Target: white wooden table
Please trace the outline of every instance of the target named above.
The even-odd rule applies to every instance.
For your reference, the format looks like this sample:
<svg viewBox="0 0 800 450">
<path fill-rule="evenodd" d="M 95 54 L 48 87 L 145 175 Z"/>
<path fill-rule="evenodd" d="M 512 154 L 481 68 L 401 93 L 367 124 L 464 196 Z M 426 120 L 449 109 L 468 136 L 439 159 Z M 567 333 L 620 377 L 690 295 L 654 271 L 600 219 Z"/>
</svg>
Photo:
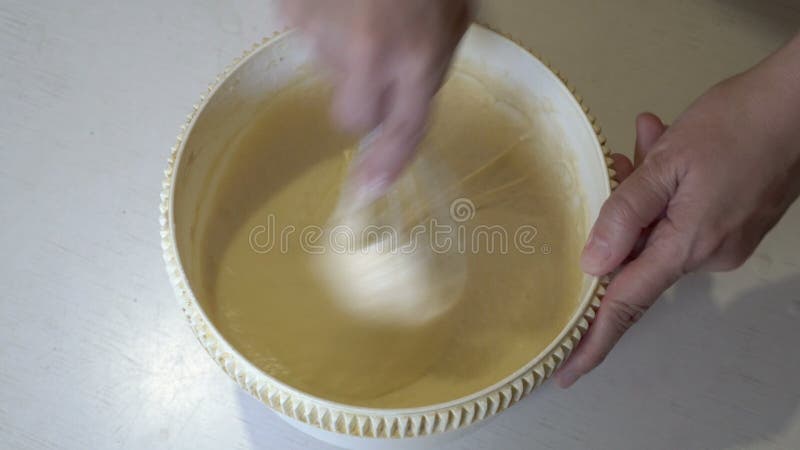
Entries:
<svg viewBox="0 0 800 450">
<path fill-rule="evenodd" d="M 157 208 L 164 161 L 181 121 L 207 84 L 239 51 L 280 26 L 271 1 L 216 1 L 2 0 L 0 4 L 0 399 L 0 448 L 50 449 L 257 448 L 308 449 L 324 447 L 293 430 L 230 382 L 196 343 L 177 308 L 160 259 Z M 800 336 L 800 208 L 795 207 L 744 268 L 734 274 L 690 276 L 673 289 L 623 341 L 603 366 L 567 392 L 548 385 L 451 449 L 581 448 L 800 448 Z M 800 8 L 796 0 L 593 1 L 488 1 L 481 16 L 536 48 L 569 75 L 605 125 L 613 147 L 628 151 L 635 112 L 649 108 L 672 119 L 689 101 L 716 80 L 752 64 L 792 34 L 800 24 Z"/>
</svg>

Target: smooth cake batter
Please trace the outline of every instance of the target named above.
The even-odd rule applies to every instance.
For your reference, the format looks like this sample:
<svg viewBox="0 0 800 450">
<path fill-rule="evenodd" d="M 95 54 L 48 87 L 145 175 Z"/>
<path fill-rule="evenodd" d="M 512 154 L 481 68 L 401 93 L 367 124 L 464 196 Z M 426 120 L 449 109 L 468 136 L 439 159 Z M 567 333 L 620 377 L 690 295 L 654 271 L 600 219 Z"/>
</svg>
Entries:
<svg viewBox="0 0 800 450">
<path fill-rule="evenodd" d="M 468 237 L 481 225 L 502 227 L 508 233 L 507 252 L 486 252 L 486 238 L 475 247 L 469 238 L 465 255 L 468 279 L 456 307 L 434 321 L 416 326 L 377 324 L 338 309 L 329 289 L 313 272 L 315 254 L 304 251 L 299 232 L 308 226 L 324 227 L 337 202 L 354 139 L 338 133 L 328 120 L 330 89 L 314 79 L 301 80 L 276 96 L 226 150 L 231 155 L 217 193 L 214 213 L 209 215 L 203 257 L 207 312 L 215 325 L 234 347 L 256 365 L 287 384 L 325 399 L 354 405 L 384 408 L 412 407 L 450 401 L 486 388 L 515 372 L 541 352 L 562 330 L 579 301 L 581 282 L 578 259 L 584 234 L 583 205 L 572 167 L 559 145 L 559 130 L 547 126 L 547 107 L 515 105 L 513 95 L 504 96 L 501 81 L 479 80 L 463 68 L 456 71 L 439 94 L 428 135 L 419 150 L 455 172 L 459 183 L 446 195 L 468 199 L 477 207 L 473 218 L 463 224 Z M 514 231 L 523 226 L 535 227 L 535 236 L 526 244 L 526 254 L 515 249 Z M 289 226 L 296 230 L 282 239 Z"/>
</svg>

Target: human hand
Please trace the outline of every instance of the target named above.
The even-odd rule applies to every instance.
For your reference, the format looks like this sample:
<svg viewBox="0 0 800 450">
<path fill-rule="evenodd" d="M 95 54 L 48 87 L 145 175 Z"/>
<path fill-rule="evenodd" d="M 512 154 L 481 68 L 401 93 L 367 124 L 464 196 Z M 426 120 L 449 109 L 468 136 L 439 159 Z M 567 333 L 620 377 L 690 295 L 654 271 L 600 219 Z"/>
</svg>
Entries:
<svg viewBox="0 0 800 450">
<path fill-rule="evenodd" d="M 688 272 L 733 270 L 745 262 L 765 235 L 779 220 L 800 192 L 800 40 L 799 36 L 794 42 L 753 70 L 717 85 L 699 99 L 668 129 L 654 115 L 646 114 L 638 117 L 635 164 L 620 155 L 614 155 L 615 167 L 623 181 L 603 207 L 582 256 L 581 264 L 585 272 L 600 276 L 619 270 L 608 287 L 595 320 L 579 346 L 556 375 L 557 384 L 565 388 L 601 363 L 620 338 L 647 310 L 667 288 Z"/>
<path fill-rule="evenodd" d="M 283 7 L 290 20 L 312 38 L 322 59 L 334 71 L 336 88 L 333 110 L 334 119 L 345 129 L 355 133 L 367 133 L 380 125 L 381 131 L 354 172 L 356 185 L 370 197 L 380 196 L 396 178 L 411 159 L 424 131 L 431 100 L 439 88 L 448 69 L 451 58 L 470 21 L 470 6 L 468 0 L 338 0 L 284 0 Z"/>
</svg>

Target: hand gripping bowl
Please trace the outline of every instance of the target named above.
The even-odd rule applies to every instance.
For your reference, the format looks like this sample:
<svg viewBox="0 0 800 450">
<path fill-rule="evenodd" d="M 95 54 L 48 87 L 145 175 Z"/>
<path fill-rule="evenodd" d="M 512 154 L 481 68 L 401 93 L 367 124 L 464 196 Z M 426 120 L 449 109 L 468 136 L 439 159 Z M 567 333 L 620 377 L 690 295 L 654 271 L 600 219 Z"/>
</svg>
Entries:
<svg viewBox="0 0 800 450">
<path fill-rule="evenodd" d="M 267 198 L 277 197 L 322 156 L 268 145 L 270 135 L 294 128 L 278 116 L 270 116 L 278 131 L 263 132 L 255 153 L 245 155 L 234 148 L 250 121 L 280 96 L 280 92 L 310 70 L 311 50 L 295 31 L 281 32 L 248 50 L 218 78 L 190 115 L 171 154 L 162 191 L 161 228 L 163 254 L 174 291 L 196 337 L 219 366 L 244 389 L 298 429 L 333 444 L 353 448 L 396 448 L 431 447 L 475 429 L 475 425 L 509 408 L 552 375 L 579 342 L 594 317 L 605 289 L 601 280 L 580 273 L 577 264 L 580 245 L 615 183 L 600 128 L 560 75 L 515 42 L 483 26 L 474 24 L 465 36 L 454 63 L 502 81 L 516 100 L 533 106 L 545 146 L 556 148 L 560 159 L 569 163 L 572 182 L 556 188 L 577 206 L 573 223 L 561 223 L 555 236 L 573 241 L 559 271 L 574 275 L 565 290 L 570 298 L 558 300 L 561 316 L 547 315 L 545 307 L 532 316 L 540 324 L 521 324 L 519 330 L 541 330 L 536 345 L 508 338 L 515 324 L 485 325 L 495 317 L 517 318 L 526 314 L 508 310 L 506 299 L 521 290 L 487 281 L 493 292 L 476 285 L 467 290 L 475 299 L 472 307 L 494 306 L 479 314 L 485 322 L 461 321 L 451 337 L 441 340 L 439 330 L 455 326 L 442 321 L 401 339 L 382 328 L 343 343 L 353 347 L 316 366 L 315 361 L 331 357 L 330 337 L 318 331 L 337 318 L 325 315 L 313 327 L 302 321 L 318 313 L 321 307 L 292 310 L 304 298 L 282 298 L 270 285 L 293 275 L 289 273 L 259 273 L 254 279 L 264 281 L 256 291 L 263 299 L 254 303 L 264 314 L 224 309 L 218 272 L 236 276 L 236 269 L 225 265 L 224 255 L 235 231 L 245 225 L 239 216 Z M 485 342 L 506 342 L 517 351 L 515 359 L 500 361 L 506 346 L 481 349 Z M 365 361 L 387 361 L 385 366 L 340 374 L 337 367 L 359 367 Z M 541 175 L 521 184 L 552 182 L 542 171 L 565 166 L 538 166 Z M 325 119 L 299 102 L 300 114 L 309 114 L 308 125 Z M 256 323 L 255 341 L 240 332 L 241 323 Z M 537 298 L 545 302 L 552 288 L 544 280 Z M 307 379 L 294 375 L 313 365 L 316 376 Z M 418 360 L 422 364 L 404 378 L 398 373 Z M 462 125 L 459 133 L 476 140 L 482 137 Z M 532 261 L 551 250 L 540 246 L 538 254 L 518 261 Z M 330 186 L 301 198 L 325 197 Z M 358 346 L 374 334 L 376 341 L 363 348 Z M 427 372 L 438 373 L 441 380 L 423 377 Z M 286 211 L 305 201 L 297 197 Z M 478 205 L 479 214 L 492 208 Z M 495 333 L 481 334 L 480 326 Z M 491 100 L 491 108 L 503 102 Z M 325 141 L 338 143 L 336 136 Z"/>
</svg>

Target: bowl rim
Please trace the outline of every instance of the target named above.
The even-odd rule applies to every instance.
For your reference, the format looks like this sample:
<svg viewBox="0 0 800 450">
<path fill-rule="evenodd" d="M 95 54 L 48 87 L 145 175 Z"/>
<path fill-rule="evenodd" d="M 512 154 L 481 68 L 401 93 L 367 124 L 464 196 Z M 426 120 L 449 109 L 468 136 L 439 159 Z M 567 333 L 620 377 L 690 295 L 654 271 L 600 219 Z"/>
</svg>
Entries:
<svg viewBox="0 0 800 450">
<path fill-rule="evenodd" d="M 567 323 L 549 345 L 517 370 L 492 385 L 471 394 L 446 402 L 411 408 L 374 408 L 349 405 L 325 399 L 303 391 L 275 378 L 253 364 L 233 347 L 216 328 L 200 305 L 189 284 L 177 249 L 174 214 L 175 182 L 188 138 L 210 99 L 228 77 L 260 51 L 285 39 L 295 33 L 295 29 L 285 29 L 261 40 L 234 60 L 208 87 L 182 126 L 175 145 L 171 149 L 162 184 L 160 215 L 161 241 L 163 257 L 171 285 L 193 333 L 212 358 L 237 384 L 277 413 L 330 432 L 357 437 L 376 438 L 420 437 L 461 429 L 502 412 L 528 394 L 552 375 L 577 345 L 593 320 L 608 283 L 608 278 L 592 277 L 589 289 Z M 485 24 L 475 22 L 470 28 L 491 32 L 508 41 L 545 66 L 558 81 L 564 91 L 579 108 L 585 121 L 594 130 L 596 147 L 607 171 L 602 193 L 606 199 L 617 185 L 608 148 L 601 129 L 580 96 L 561 73 L 516 39 Z"/>
</svg>

